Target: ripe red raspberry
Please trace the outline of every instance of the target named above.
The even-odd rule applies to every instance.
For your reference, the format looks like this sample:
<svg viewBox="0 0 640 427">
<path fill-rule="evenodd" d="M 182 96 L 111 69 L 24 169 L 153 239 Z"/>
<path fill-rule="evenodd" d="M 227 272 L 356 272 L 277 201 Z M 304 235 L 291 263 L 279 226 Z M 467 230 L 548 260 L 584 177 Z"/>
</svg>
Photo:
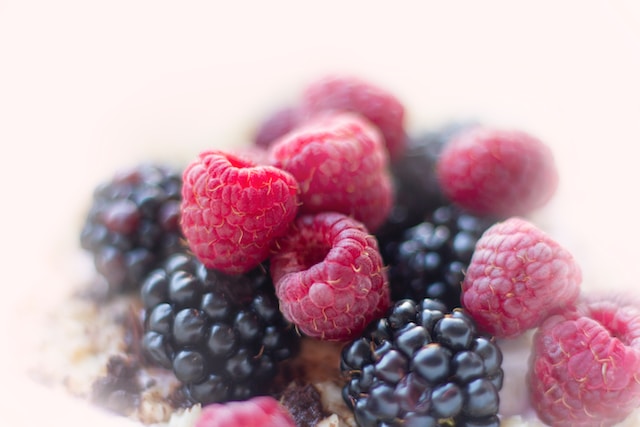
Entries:
<svg viewBox="0 0 640 427">
<path fill-rule="evenodd" d="M 302 215 L 295 220 L 289 232 L 277 241 L 278 249 L 270 259 L 271 274 L 284 316 L 306 335 L 316 338 L 333 341 L 345 341 L 358 336 L 371 321 L 383 315 L 390 305 L 390 297 L 386 273 L 375 237 L 369 234 L 363 225 L 352 218 L 338 213 L 327 212 L 316 214 Z"/>
<path fill-rule="evenodd" d="M 258 396 L 245 401 L 235 401 L 224 403 L 216 403 L 207 405 L 202 408 L 201 414 L 197 420 L 194 427 L 297 427 L 290 413 L 275 398 L 268 396 Z"/>
<path fill-rule="evenodd" d="M 449 199 L 461 206 L 477 214 L 493 215 L 506 218 L 510 216 L 525 215 L 541 207 L 549 201 L 555 192 L 558 184 L 558 175 L 553 156 L 550 148 L 538 139 L 524 132 L 489 128 L 478 126 L 459 134 L 444 147 L 436 168 L 436 173 L 443 192 Z"/>
<path fill-rule="evenodd" d="M 485 231 L 477 242 L 462 284 L 462 304 L 476 321 L 479 327 L 497 337 L 504 338 L 515 337 L 528 330 L 537 326 L 551 313 L 571 305 L 575 302 L 579 294 L 582 275 L 579 267 L 571 253 L 530 222 L 520 218 L 512 217 L 502 222 L 498 222 Z"/>
<path fill-rule="evenodd" d="M 248 160 L 222 151 L 205 151 L 183 171 L 183 181 L 181 211 L 181 226 L 190 248 L 205 266 L 230 274 L 239 274 L 250 270 L 269 257 L 273 240 L 284 234 L 297 213 L 297 185 L 294 178 L 286 172 L 270 166 L 256 166 Z"/>
<path fill-rule="evenodd" d="M 272 164 L 292 174 L 297 181 L 300 189 L 300 213 L 313 213 L 331 211 L 347 214 L 364 223 L 370 232 L 374 232 L 384 223 L 391 210 L 393 202 L 392 182 L 388 166 L 388 156 L 381 144 L 380 133 L 363 117 L 353 113 L 338 113 L 319 116 L 314 120 L 302 125 L 275 143 L 271 148 Z"/>
<path fill-rule="evenodd" d="M 578 305 L 576 310 L 554 315 L 547 319 L 535 333 L 528 374 L 528 383 L 531 402 L 541 421 L 557 427 L 602 427 L 611 426 L 625 419 L 632 411 L 640 406 L 640 308 L 612 300 L 588 301 Z"/>
<path fill-rule="evenodd" d="M 362 115 L 379 128 L 383 136 L 384 144 L 392 161 L 398 159 L 403 153 L 407 143 L 407 137 L 404 126 L 405 114 L 405 108 L 398 98 L 388 91 L 367 81 L 352 76 L 342 75 L 331 75 L 317 80 L 308 85 L 303 92 L 299 107 L 305 116 L 312 116 L 318 113 L 330 110 L 336 111 L 352 111 Z"/>
</svg>

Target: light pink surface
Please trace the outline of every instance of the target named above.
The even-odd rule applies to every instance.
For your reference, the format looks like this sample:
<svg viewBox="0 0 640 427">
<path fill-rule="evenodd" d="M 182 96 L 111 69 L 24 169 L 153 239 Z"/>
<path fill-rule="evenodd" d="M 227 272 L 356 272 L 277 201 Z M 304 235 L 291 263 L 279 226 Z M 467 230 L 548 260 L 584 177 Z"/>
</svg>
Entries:
<svg viewBox="0 0 640 427">
<path fill-rule="evenodd" d="M 637 157 L 640 134 L 640 5 L 633 0 L 552 2 L 434 2 L 330 1 L 307 3 L 288 1 L 253 2 L 81 1 L 0 1 L 0 139 L 3 149 L 3 284 L 0 329 L 13 340 L 26 338 L 40 310 L 65 297 L 70 285 L 85 277 L 76 264 L 78 228 L 92 188 L 119 167 L 148 159 L 188 160 L 205 148 L 244 144 L 262 115 L 292 99 L 302 84 L 327 72 L 349 71 L 392 89 L 407 105 L 410 130 L 424 129 L 450 119 L 476 117 L 490 123 L 527 129 L 552 146 L 559 166 L 561 184 L 555 199 L 539 216 L 541 226 L 572 250 L 584 269 L 584 290 L 631 290 L 637 293 L 639 193 L 640 173 Z M 0 410 L 8 412 L 13 425 L 43 425 L 49 419 L 68 419 L 68 424 L 88 420 L 88 409 L 34 387 L 23 374 L 29 350 L 4 338 L 0 369 L 8 372 Z"/>
</svg>

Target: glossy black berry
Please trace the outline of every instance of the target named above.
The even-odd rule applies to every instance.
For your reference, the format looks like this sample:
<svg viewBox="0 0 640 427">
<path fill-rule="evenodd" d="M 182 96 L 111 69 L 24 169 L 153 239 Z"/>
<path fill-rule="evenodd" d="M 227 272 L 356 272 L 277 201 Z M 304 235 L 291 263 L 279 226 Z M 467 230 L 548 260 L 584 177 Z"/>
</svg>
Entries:
<svg viewBox="0 0 640 427">
<path fill-rule="evenodd" d="M 144 277 L 170 254 L 179 250 L 183 246 L 179 220 L 182 181 L 181 172 L 165 165 L 145 163 L 117 173 L 108 181 L 101 184 L 96 188 L 80 236 L 80 246 L 91 254 L 97 271 L 107 286 L 107 292 L 111 294 L 138 290 Z"/>
<path fill-rule="evenodd" d="M 463 426 L 499 425 L 499 391 L 502 386 L 502 352 L 493 339 L 477 333 L 474 320 L 460 308 L 451 311 L 441 302 L 430 298 L 418 301 L 404 300 L 396 302 L 385 317 L 371 324 L 360 338 L 346 344 L 341 353 L 341 371 L 345 378 L 343 397 L 348 406 L 353 409 L 359 427 L 438 425 Z"/>
<path fill-rule="evenodd" d="M 460 306 L 461 282 L 464 276 L 464 271 L 470 261 L 477 241 L 485 230 L 494 223 L 494 219 L 474 216 L 453 205 L 444 205 L 437 208 L 430 216 L 420 223 L 406 230 L 401 239 L 388 243 L 385 249 L 386 261 L 389 267 L 389 279 L 393 300 L 430 298 L 442 301 L 450 310 Z"/>
<path fill-rule="evenodd" d="M 171 370 L 183 384 L 186 395 L 195 403 L 210 403 L 244 399 L 265 392 L 278 371 L 279 362 L 294 355 L 298 347 L 298 336 L 293 328 L 282 316 L 269 274 L 265 269 L 259 268 L 245 275 L 229 276 L 206 268 L 190 253 L 174 253 L 158 268 L 149 273 L 140 290 L 144 311 L 144 331 L 142 347 L 150 362 Z"/>
</svg>

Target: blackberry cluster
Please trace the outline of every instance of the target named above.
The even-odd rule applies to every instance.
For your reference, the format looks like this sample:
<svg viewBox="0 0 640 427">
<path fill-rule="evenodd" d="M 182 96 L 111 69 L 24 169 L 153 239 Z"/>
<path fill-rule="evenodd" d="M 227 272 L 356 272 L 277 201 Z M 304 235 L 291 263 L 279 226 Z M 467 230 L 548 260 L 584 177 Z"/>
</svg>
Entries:
<svg viewBox="0 0 640 427">
<path fill-rule="evenodd" d="M 144 332 L 141 346 L 151 362 L 173 371 L 182 384 L 186 395 L 193 402 L 203 404 L 245 399 L 264 392 L 277 373 L 279 362 L 294 355 L 298 348 L 298 336 L 295 329 L 282 317 L 268 271 L 259 267 L 246 275 L 228 276 L 214 270 L 205 268 L 195 256 L 187 252 L 171 255 L 161 268 L 152 271 L 142 285 L 141 294 L 144 310 Z"/>
<path fill-rule="evenodd" d="M 495 219 L 479 217 L 466 212 L 454 205 L 450 204 L 439 207 L 424 221 L 406 230 L 400 240 L 389 242 L 383 250 L 383 255 L 389 268 L 389 277 L 392 299 L 396 301 L 407 298 L 417 300 L 428 297 L 442 301 L 450 310 L 460 306 L 461 284 L 465 269 L 469 264 L 477 241 L 485 230 L 495 223 Z"/>
<path fill-rule="evenodd" d="M 439 206 L 448 203 L 440 188 L 436 174 L 436 167 L 439 156 L 445 144 L 458 133 L 478 124 L 473 121 L 451 122 L 435 129 L 410 138 L 402 156 L 391 164 L 391 170 L 394 182 L 394 189 L 395 199 L 393 208 L 386 222 L 376 233 L 382 247 L 386 246 L 387 242 L 400 238 L 404 230 L 421 222 L 423 218 Z"/>
<path fill-rule="evenodd" d="M 92 202 L 81 231 L 80 240 L 81 246 L 92 254 L 96 269 L 107 285 L 107 292 L 111 294 L 138 290 L 144 277 L 170 254 L 183 248 L 183 238 L 179 223 L 182 180 L 181 172 L 164 165 L 144 163 L 115 174 L 112 179 L 99 185 L 94 192 Z"/>
<path fill-rule="evenodd" d="M 401 426 L 405 427 L 466 426 L 498 427 L 499 391 L 503 385 L 502 352 L 492 339 L 478 334 L 473 320 L 462 309 L 448 310 L 441 302 L 427 298 L 417 302 L 409 300 L 398 301 L 391 309 L 388 316 L 372 323 L 362 337 L 347 344 L 341 354 L 341 371 L 347 379 L 343 390 L 343 399 L 354 411 L 356 421 L 360 427 Z"/>
</svg>

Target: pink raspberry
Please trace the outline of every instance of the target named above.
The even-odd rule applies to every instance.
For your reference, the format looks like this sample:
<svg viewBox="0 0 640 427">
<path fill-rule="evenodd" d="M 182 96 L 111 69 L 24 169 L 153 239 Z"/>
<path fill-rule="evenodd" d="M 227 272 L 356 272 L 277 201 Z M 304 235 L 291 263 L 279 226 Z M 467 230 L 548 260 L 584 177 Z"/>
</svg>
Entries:
<svg viewBox="0 0 640 427">
<path fill-rule="evenodd" d="M 580 303 L 576 310 L 554 315 L 547 319 L 535 333 L 528 374 L 528 383 L 531 402 L 541 420 L 555 427 L 602 427 L 611 426 L 625 419 L 632 411 L 640 406 L 640 308 L 610 299 Z"/>
<path fill-rule="evenodd" d="M 485 231 L 476 244 L 474 252 L 462 283 L 462 304 L 476 321 L 480 328 L 499 338 L 506 338 L 518 336 L 525 331 L 538 326 L 548 315 L 575 303 L 580 291 L 581 271 L 572 254 L 548 235 L 526 220 L 513 217 L 502 222 L 498 222 Z"/>
<path fill-rule="evenodd" d="M 300 108 L 305 116 L 312 116 L 320 112 L 331 110 L 356 112 L 365 117 L 379 129 L 383 136 L 384 144 L 392 161 L 399 159 L 405 149 L 407 142 L 407 137 L 404 126 L 405 114 L 404 105 L 389 91 L 371 83 L 352 76 L 342 75 L 331 75 L 312 82 L 303 91 Z"/>
<path fill-rule="evenodd" d="M 444 147 L 437 165 L 436 173 L 444 194 L 455 203 L 477 214 L 490 215 L 502 217 L 525 215 L 545 205 L 555 193 L 558 183 L 558 175 L 553 156 L 550 148 L 538 139 L 524 132 L 495 129 L 479 126 L 459 134 Z"/>
<path fill-rule="evenodd" d="M 324 340 L 335 341 L 345 341 L 358 336 L 371 321 L 382 316 L 390 305 L 390 297 L 386 273 L 376 240 L 361 223 L 340 213 L 326 212 L 317 214 L 302 215 L 295 220 L 288 234 L 278 240 L 278 249 L 270 259 L 271 274 L 284 316 L 306 335 Z"/>
<path fill-rule="evenodd" d="M 290 413 L 275 398 L 268 396 L 258 396 L 245 401 L 235 401 L 224 403 L 216 403 L 207 405 L 202 408 L 201 414 L 197 420 L 194 427 L 297 427 Z"/>
<path fill-rule="evenodd" d="M 353 113 L 338 113 L 319 116 L 282 138 L 271 147 L 272 164 L 290 173 L 297 180 L 300 190 L 300 213 L 313 213 L 331 211 L 347 214 L 364 223 L 370 232 L 375 232 L 385 221 L 391 210 L 393 202 L 392 180 L 388 167 L 388 157 L 382 145 L 379 132 L 363 117 Z"/>
<path fill-rule="evenodd" d="M 205 266 L 230 274 L 239 274 L 250 270 L 269 257 L 273 240 L 285 233 L 297 213 L 297 185 L 294 178 L 286 172 L 270 166 L 256 166 L 248 160 L 220 151 L 205 151 L 183 171 L 181 214 L 181 226 L 190 248 Z"/>
</svg>

